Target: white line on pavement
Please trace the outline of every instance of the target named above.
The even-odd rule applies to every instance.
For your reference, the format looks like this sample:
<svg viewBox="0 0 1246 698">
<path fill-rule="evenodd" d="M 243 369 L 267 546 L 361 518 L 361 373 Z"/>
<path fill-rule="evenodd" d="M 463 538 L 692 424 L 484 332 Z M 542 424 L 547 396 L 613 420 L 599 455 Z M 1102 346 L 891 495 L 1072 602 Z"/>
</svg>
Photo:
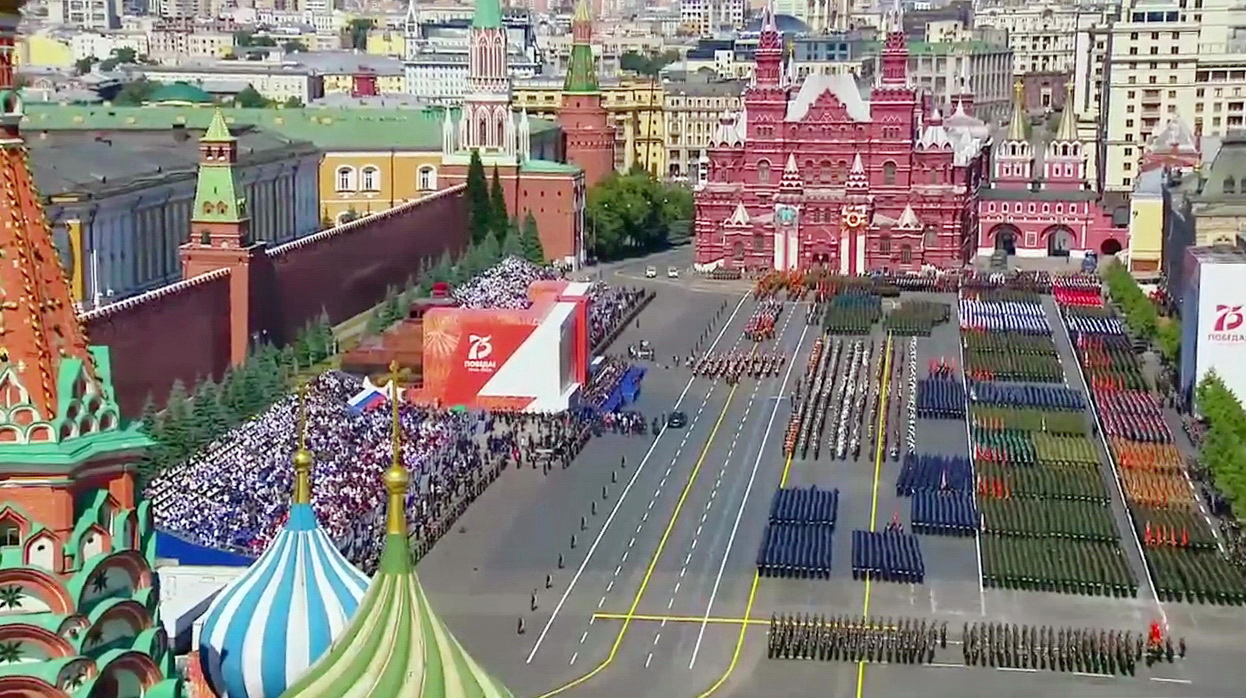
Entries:
<svg viewBox="0 0 1246 698">
<path fill-rule="evenodd" d="M 636 468 L 590 547 L 563 594 L 554 608 L 549 619 L 544 626 L 527 658 L 525 663 L 531 663 L 566 601 L 575 587 L 608 529 L 616 516 L 633 485 L 657 447 L 663 435 L 667 434 L 667 429 L 663 427 Z M 741 298 L 730 314 L 723 323 L 722 328 L 707 351 L 712 352 L 731 326 L 732 321 L 740 309 L 752 294 L 747 291 Z M 689 380 L 671 410 L 677 409 L 682 402 L 696 380 L 694 375 Z"/>
<path fill-rule="evenodd" d="M 772 411 L 738 510 L 716 576 L 697 637 L 689 666 L 690 670 L 694 666 L 723 576 L 727 562 L 737 534 L 744 510 L 750 495 L 761 460 L 766 454 L 765 449 L 780 404 L 776 402 Z M 793 358 L 788 361 L 788 367 L 780 388 L 780 394 L 785 393 L 793 368 L 797 362 L 794 358 L 799 356 L 801 347 L 808 332 L 809 325 L 805 325 L 801 333 Z"/>
</svg>

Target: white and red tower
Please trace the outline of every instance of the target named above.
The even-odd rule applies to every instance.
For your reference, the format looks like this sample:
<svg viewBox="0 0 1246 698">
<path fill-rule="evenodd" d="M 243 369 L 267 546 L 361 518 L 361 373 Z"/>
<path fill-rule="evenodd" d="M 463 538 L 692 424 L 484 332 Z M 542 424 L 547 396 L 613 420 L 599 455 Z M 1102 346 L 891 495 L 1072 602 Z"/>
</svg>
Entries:
<svg viewBox="0 0 1246 698">
<path fill-rule="evenodd" d="M 459 148 L 463 150 L 478 150 L 482 157 L 492 154 L 513 155 L 516 149 L 516 124 L 511 111 L 511 85 L 507 63 L 507 39 L 499 0 L 480 0 L 476 5 L 470 30 L 467 89 L 459 131 Z"/>
<path fill-rule="evenodd" d="M 1067 85 L 1068 93 L 1065 100 L 1060 123 L 1056 135 L 1047 145 L 1044 160 L 1044 189 L 1069 191 L 1086 189 L 1087 185 L 1086 176 L 1086 152 L 1077 131 L 1073 94 L 1074 83 L 1071 79 Z"/>
<path fill-rule="evenodd" d="M 1008 132 L 1006 136 L 995 149 L 993 156 L 994 162 L 993 183 L 997 186 L 1014 188 L 1021 187 L 1028 187 L 1033 178 L 1033 150 L 1026 134 L 1026 113 L 1024 99 L 1024 84 L 1019 80 L 1014 83 L 1014 97 L 1013 112 Z"/>
</svg>

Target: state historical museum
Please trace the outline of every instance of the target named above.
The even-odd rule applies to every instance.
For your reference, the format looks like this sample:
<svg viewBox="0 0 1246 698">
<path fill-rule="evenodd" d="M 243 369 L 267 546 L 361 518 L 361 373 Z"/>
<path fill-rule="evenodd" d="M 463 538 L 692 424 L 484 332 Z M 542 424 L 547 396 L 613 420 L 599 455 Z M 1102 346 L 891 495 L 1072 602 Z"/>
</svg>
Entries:
<svg viewBox="0 0 1246 698">
<path fill-rule="evenodd" d="M 977 190 L 983 178 L 989 140 L 986 125 L 972 116 L 973 100 L 963 79 L 946 118 L 907 81 L 908 52 L 899 13 L 891 14 L 877 78 L 866 99 L 853 76 L 813 74 L 798 85 L 791 65 L 784 67 L 782 43 L 771 13 L 767 12 L 757 49 L 755 83 L 746 90 L 741 114 L 724 116 L 711 142 L 702 181 L 695 194 L 696 263 L 699 269 L 824 269 L 850 274 L 874 270 L 915 271 L 925 268 L 959 268 L 977 253 Z"/>
</svg>

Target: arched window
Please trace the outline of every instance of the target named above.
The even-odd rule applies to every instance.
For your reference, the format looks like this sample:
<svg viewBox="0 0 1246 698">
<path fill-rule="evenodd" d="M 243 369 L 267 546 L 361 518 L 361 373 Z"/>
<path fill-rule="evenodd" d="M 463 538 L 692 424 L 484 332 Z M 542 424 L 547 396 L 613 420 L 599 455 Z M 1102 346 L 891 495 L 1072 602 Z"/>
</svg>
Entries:
<svg viewBox="0 0 1246 698">
<path fill-rule="evenodd" d="M 733 256 L 735 260 L 743 260 L 745 255 L 745 248 L 743 242 L 736 241 L 733 246 Z"/>
<path fill-rule="evenodd" d="M 765 247 L 765 237 L 761 234 L 754 234 L 752 242 L 753 251 L 758 252 L 764 251 Z"/>
<path fill-rule="evenodd" d="M 337 169 L 336 174 L 336 190 L 340 192 L 356 191 L 356 173 L 353 167 L 343 166 Z"/>
<path fill-rule="evenodd" d="M 832 182 L 838 184 L 844 182 L 846 179 L 849 166 L 847 160 L 840 160 L 836 162 L 832 177 Z"/>
<path fill-rule="evenodd" d="M 932 249 L 936 247 L 938 238 L 936 230 L 934 226 L 927 225 L 923 234 L 923 247 L 926 249 Z"/>
<path fill-rule="evenodd" d="M 900 262 L 903 264 L 910 264 L 912 261 L 912 251 L 910 245 L 904 243 L 900 248 Z"/>
<path fill-rule="evenodd" d="M 1232 194 L 1236 193 L 1236 182 L 1233 176 L 1227 176 L 1223 182 L 1223 193 L 1228 194 Z"/>
<path fill-rule="evenodd" d="M 883 164 L 883 185 L 896 185 L 896 163 L 889 161 Z"/>
<path fill-rule="evenodd" d="M 378 192 L 380 189 L 380 170 L 374 166 L 367 166 L 362 169 L 361 174 L 361 189 L 366 192 Z"/>
<path fill-rule="evenodd" d="M 765 160 L 762 160 L 757 163 L 757 167 L 758 183 L 769 183 L 771 176 L 771 169 L 769 161 Z"/>
<path fill-rule="evenodd" d="M 879 250 L 880 254 L 889 255 L 891 252 L 891 238 L 887 235 L 882 235 L 879 239 Z"/>
<path fill-rule="evenodd" d="M 426 165 L 419 168 L 418 173 L 418 188 L 422 191 L 431 191 L 437 189 L 437 173 L 436 168 L 430 165 Z"/>
<path fill-rule="evenodd" d="M 824 160 L 819 163 L 818 172 L 818 181 L 825 183 L 832 181 L 832 166 L 830 160 Z"/>
</svg>

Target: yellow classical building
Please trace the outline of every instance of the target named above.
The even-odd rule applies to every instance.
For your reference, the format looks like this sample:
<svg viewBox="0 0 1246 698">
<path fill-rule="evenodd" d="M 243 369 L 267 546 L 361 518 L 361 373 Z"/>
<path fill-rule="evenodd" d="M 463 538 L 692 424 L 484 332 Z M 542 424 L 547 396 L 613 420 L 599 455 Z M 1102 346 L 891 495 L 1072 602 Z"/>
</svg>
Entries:
<svg viewBox="0 0 1246 698">
<path fill-rule="evenodd" d="M 610 112 L 616 135 L 616 168 L 625 171 L 638 164 L 659 177 L 666 173 L 666 126 L 663 114 L 665 98 L 663 84 L 659 81 L 642 78 L 625 78 L 617 81 L 603 81 L 601 87 L 604 107 Z M 525 109 L 532 115 L 553 120 L 561 103 L 563 84 L 561 79 L 544 78 L 517 79 L 513 83 L 513 104 L 516 109 Z"/>
<path fill-rule="evenodd" d="M 62 40 L 53 36 L 38 33 L 19 35 L 15 61 L 18 66 L 40 66 L 66 68 L 74 66 L 75 62 L 71 45 L 68 40 Z"/>
</svg>

